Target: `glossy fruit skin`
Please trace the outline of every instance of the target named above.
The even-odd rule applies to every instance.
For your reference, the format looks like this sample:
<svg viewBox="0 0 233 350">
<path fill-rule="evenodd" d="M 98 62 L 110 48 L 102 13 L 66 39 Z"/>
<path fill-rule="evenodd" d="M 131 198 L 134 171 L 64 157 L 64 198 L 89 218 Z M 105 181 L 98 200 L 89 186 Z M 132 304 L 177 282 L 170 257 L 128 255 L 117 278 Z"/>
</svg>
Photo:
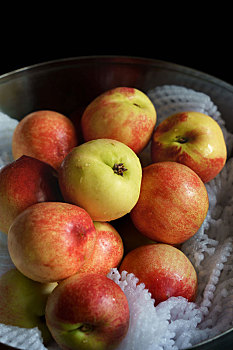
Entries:
<svg viewBox="0 0 233 350">
<path fill-rule="evenodd" d="M 51 201 L 61 201 L 62 199 L 58 182 L 58 178 L 56 170 L 48 164 L 35 158 L 24 155 L 16 160 L 3 167 L 0 171 L 0 230 L 5 233 L 8 233 L 9 228 L 16 216 L 29 206 L 38 202 Z"/>
<path fill-rule="evenodd" d="M 109 139 L 99 139 L 86 142 L 74 148 L 65 158 L 59 170 L 58 175 L 60 189 L 65 201 L 71 203 L 75 204 L 83 208 L 87 211 L 94 221 L 109 222 L 129 213 L 136 203 L 138 199 L 140 191 L 142 171 L 140 160 L 136 154 L 127 146 L 121 142 Z M 122 166 L 125 170 L 119 173 L 113 169 L 117 166 L 116 165 Z"/>
<path fill-rule="evenodd" d="M 73 147 L 77 146 L 78 142 L 76 130 L 70 119 L 64 115 L 55 111 L 47 110 L 38 110 L 40 111 L 35 111 L 27 115 L 22 119 L 19 122 L 14 131 L 12 139 L 12 151 L 14 159 L 16 159 L 23 155 L 28 155 L 48 163 L 56 169 L 58 169 L 65 156 L 70 152 Z"/>
<path fill-rule="evenodd" d="M 118 285 L 107 277 L 101 274 L 84 273 L 82 274 L 77 274 L 61 282 L 49 297 L 46 308 L 46 322 L 55 340 L 62 349 L 99 350 L 110 350 L 115 348 L 126 335 L 128 330 L 130 316 L 128 302 L 126 296 Z"/>
<path fill-rule="evenodd" d="M 128 87 L 116 87 L 103 93 L 95 98 L 85 109 L 81 119 L 81 123 L 82 131 L 85 141 L 101 138 L 110 138 L 124 143 L 132 149 L 137 154 L 141 152 L 149 142 L 156 123 L 157 117 L 155 108 L 148 96 L 143 92 L 137 89 Z"/>
<path fill-rule="evenodd" d="M 121 272 L 125 270 L 129 273 L 133 273 L 139 279 L 139 283 L 144 283 L 155 300 L 156 305 L 172 296 L 176 297 L 181 296 L 185 298 L 189 301 L 194 301 L 196 297 L 197 287 L 197 275 L 193 266 L 187 257 L 178 249 L 170 245 L 153 243 L 155 244 L 150 244 L 139 247 L 129 252 L 122 261 L 119 271 Z"/>
<path fill-rule="evenodd" d="M 79 272 L 86 272 L 101 273 L 107 275 L 111 268 L 116 268 L 120 263 L 123 257 L 124 252 L 124 248 L 122 239 L 120 235 L 114 227 L 110 223 L 106 222 L 93 222 L 96 230 L 96 241 L 94 249 L 92 254 L 90 258 L 84 263 Z"/>
<path fill-rule="evenodd" d="M 202 113 L 191 111 L 174 114 L 167 118 L 158 125 L 153 133 L 151 145 L 151 154 L 152 162 L 173 161 L 186 165 L 197 173 L 204 183 L 207 183 L 217 176 L 224 166 L 227 158 L 227 148 L 221 128 L 215 120 L 209 116 Z"/>
<path fill-rule="evenodd" d="M 83 209 L 77 206 L 66 203 L 54 202 L 44 202 L 32 205 L 19 214 L 13 222 L 8 233 L 8 249 L 13 262 L 20 272 L 29 278 L 42 283 L 47 282 L 57 282 L 78 272 L 85 261 L 91 255 L 94 248 L 96 237 L 96 231 L 92 220 L 88 213 Z"/>
<path fill-rule="evenodd" d="M 209 206 L 208 194 L 204 184 L 197 174 L 190 168 L 182 164 L 174 162 L 158 162 L 143 168 L 141 189 L 139 199 L 135 206 L 132 210 L 130 214 L 133 223 L 139 231 L 152 240 L 157 242 L 161 242 L 171 244 L 179 244 L 184 242 L 195 234 L 201 226 L 207 214 Z"/>
</svg>

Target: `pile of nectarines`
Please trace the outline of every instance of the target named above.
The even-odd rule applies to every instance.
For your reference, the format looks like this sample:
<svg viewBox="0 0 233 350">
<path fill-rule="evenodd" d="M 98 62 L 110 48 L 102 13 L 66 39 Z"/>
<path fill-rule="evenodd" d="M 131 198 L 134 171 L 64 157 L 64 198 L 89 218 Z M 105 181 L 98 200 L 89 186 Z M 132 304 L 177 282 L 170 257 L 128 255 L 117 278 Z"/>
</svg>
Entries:
<svg viewBox="0 0 233 350">
<path fill-rule="evenodd" d="M 186 241 L 199 230 L 207 214 L 209 203 L 205 183 L 215 177 L 222 169 L 226 160 L 226 146 L 221 129 L 210 116 L 191 111 L 179 113 L 168 118 L 156 126 L 157 117 L 155 107 L 146 94 L 134 88 L 119 87 L 103 93 L 90 103 L 83 112 L 80 123 L 83 138 L 80 142 L 75 125 L 68 117 L 54 111 L 42 110 L 32 112 L 19 121 L 12 137 L 12 153 L 15 160 L 0 170 L 0 230 L 8 234 L 8 250 L 15 267 L 0 278 L 0 322 L 28 328 L 38 326 L 45 340 L 49 340 L 49 331 L 62 349 L 114 349 L 126 335 L 129 325 L 130 311 L 126 297 L 120 287 L 106 276 L 111 268 L 118 267 L 120 271 L 132 272 L 149 289 L 156 304 L 172 296 L 182 296 L 191 301 L 195 300 L 197 288 L 197 275 L 191 263 L 179 248 L 180 244 Z M 142 168 L 140 154 L 151 143 L 151 164 Z M 45 314 L 45 321 L 41 318 Z"/>
</svg>

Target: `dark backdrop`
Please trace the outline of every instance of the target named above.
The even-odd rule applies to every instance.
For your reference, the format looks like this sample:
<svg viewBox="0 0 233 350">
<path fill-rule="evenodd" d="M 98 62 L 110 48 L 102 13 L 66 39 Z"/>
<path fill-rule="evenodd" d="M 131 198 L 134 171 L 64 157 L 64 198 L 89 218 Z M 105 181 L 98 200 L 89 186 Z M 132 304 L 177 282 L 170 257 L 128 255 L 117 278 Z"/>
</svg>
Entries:
<svg viewBox="0 0 233 350">
<path fill-rule="evenodd" d="M 224 7 L 224 16 L 220 16 L 221 6 L 218 9 L 216 18 L 210 11 L 203 13 L 203 7 L 196 9 L 195 16 L 189 16 L 194 11 L 194 7 L 187 8 L 183 16 L 178 16 L 170 10 L 170 18 L 167 12 L 159 12 L 144 5 L 145 13 L 143 13 L 143 6 L 137 8 L 137 17 L 132 13 L 131 17 L 119 17 L 113 21 L 112 15 L 98 17 L 93 10 L 92 18 L 88 17 L 89 13 L 80 12 L 78 8 L 70 18 L 64 10 L 63 16 L 49 13 L 36 17 L 36 7 L 34 13 L 26 15 L 22 21 L 19 15 L 17 21 L 11 19 L 11 27 L 2 27 L 0 46 L 0 75 L 33 64 L 61 58 L 97 55 L 119 55 L 152 58 L 180 64 L 212 75 L 233 84 L 233 72 L 232 68 L 233 56 L 232 50 L 231 23 L 227 19 L 228 8 Z M 90 20 L 94 17 L 94 21 Z"/>
</svg>

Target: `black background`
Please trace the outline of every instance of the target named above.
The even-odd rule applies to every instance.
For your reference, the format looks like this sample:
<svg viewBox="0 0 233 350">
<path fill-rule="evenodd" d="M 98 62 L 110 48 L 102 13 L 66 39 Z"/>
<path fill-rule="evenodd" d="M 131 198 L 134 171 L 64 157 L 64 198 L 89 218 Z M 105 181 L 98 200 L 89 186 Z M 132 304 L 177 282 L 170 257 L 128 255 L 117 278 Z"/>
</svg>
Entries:
<svg viewBox="0 0 233 350">
<path fill-rule="evenodd" d="M 183 5 L 181 10 L 177 8 L 173 9 L 167 3 L 164 9 L 151 8 L 148 4 L 140 2 L 138 7 L 134 6 L 127 12 L 126 7 L 117 11 L 116 5 L 121 3 L 113 3 L 113 10 L 102 7 L 102 13 L 99 9 L 90 11 L 91 5 L 84 10 L 80 8 L 69 8 L 58 6 L 50 11 L 46 8 L 37 9 L 37 5 L 33 5 L 22 14 L 21 9 L 14 9 L 14 17 L 8 15 L 8 22 L 2 22 L 2 28 L 0 40 L 0 75 L 21 68 L 39 63 L 62 58 L 99 55 L 106 55 L 129 56 L 151 58 L 171 62 L 188 67 L 210 74 L 233 85 L 233 74 L 232 31 L 231 22 L 228 18 L 232 11 L 224 7 L 221 12 L 221 3 L 216 8 L 216 15 L 213 14 L 213 6 L 205 11 L 203 6 L 195 7 L 191 4 Z M 60 10 L 58 15 L 55 10 Z"/>
</svg>

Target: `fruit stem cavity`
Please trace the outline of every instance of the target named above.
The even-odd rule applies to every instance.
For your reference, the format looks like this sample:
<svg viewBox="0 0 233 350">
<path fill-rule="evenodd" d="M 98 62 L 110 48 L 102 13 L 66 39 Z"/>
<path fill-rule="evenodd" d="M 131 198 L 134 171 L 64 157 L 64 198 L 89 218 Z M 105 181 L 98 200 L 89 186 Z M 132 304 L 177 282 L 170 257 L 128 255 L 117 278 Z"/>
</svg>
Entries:
<svg viewBox="0 0 233 350">
<path fill-rule="evenodd" d="M 180 136 L 176 136 L 175 142 L 177 142 L 183 144 L 189 141 L 188 140 L 186 137 Z"/>
<path fill-rule="evenodd" d="M 113 169 L 114 173 L 118 175 L 123 176 L 124 172 L 128 170 L 125 168 L 123 163 L 115 163 L 113 167 Z"/>
<path fill-rule="evenodd" d="M 83 324 L 77 329 L 80 331 L 84 333 L 89 333 L 93 330 L 93 326 L 89 324 Z"/>
</svg>

